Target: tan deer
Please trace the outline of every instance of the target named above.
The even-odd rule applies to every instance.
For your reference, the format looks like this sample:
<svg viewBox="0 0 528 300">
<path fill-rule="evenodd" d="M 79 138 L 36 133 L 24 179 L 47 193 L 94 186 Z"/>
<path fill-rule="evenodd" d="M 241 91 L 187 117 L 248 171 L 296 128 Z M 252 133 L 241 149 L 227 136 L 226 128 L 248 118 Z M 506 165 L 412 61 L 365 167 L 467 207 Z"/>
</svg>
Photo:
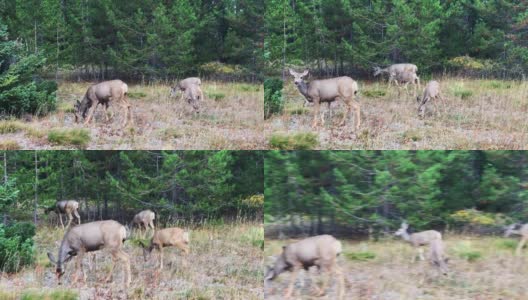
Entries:
<svg viewBox="0 0 528 300">
<path fill-rule="evenodd" d="M 56 275 L 60 286 L 61 278 L 65 272 L 64 267 L 65 263 L 69 261 L 75 256 L 77 256 L 76 265 L 76 273 L 73 282 L 78 281 L 77 273 L 80 269 L 85 283 L 86 275 L 83 270 L 82 261 L 83 257 L 86 252 L 91 252 L 103 249 L 107 249 L 112 254 L 112 264 L 106 279 L 107 283 L 111 281 L 112 274 L 117 260 L 121 261 L 123 265 L 125 274 L 124 279 L 125 286 L 128 287 L 131 281 L 131 273 L 129 257 L 123 250 L 123 244 L 127 236 L 126 230 L 124 226 L 117 222 L 112 220 L 100 221 L 87 223 L 72 227 L 66 232 L 64 236 L 58 252 L 58 256 L 56 260 L 52 253 L 48 252 L 48 256 L 51 262 L 56 265 Z"/>
<path fill-rule="evenodd" d="M 341 126 L 345 125 L 347 118 L 353 108 L 355 112 L 355 129 L 358 130 L 361 124 L 360 115 L 360 106 L 357 101 L 358 87 L 357 82 L 351 78 L 346 76 L 320 80 L 314 80 L 310 82 L 305 82 L 303 78 L 308 75 L 309 71 L 307 69 L 302 73 L 298 73 L 291 69 L 289 69 L 290 74 L 294 77 L 294 83 L 297 87 L 300 93 L 305 97 L 308 102 L 313 102 L 315 111 L 313 120 L 312 127 L 316 128 L 318 124 L 318 120 L 320 109 L 320 103 L 325 102 L 330 103 L 339 99 L 347 107 L 340 125 Z M 324 126 L 324 116 L 321 116 L 321 121 Z"/>
<path fill-rule="evenodd" d="M 409 226 L 406 222 L 403 222 L 400 227 L 395 233 L 396 236 L 401 236 L 404 240 L 408 242 L 414 247 L 418 249 L 418 253 L 420 258 L 420 260 L 424 260 L 423 251 L 422 246 L 427 245 L 433 240 L 441 240 L 442 236 L 440 232 L 434 230 L 430 230 L 409 234 L 407 230 Z M 413 260 L 414 262 L 417 256 L 413 256 Z"/>
<path fill-rule="evenodd" d="M 402 63 L 398 64 L 394 64 L 388 67 L 384 68 L 375 67 L 374 70 L 374 76 L 377 76 L 381 74 L 385 73 L 389 74 L 388 88 L 390 88 L 393 81 L 396 84 L 398 84 L 397 79 L 398 81 L 398 76 L 402 76 L 400 75 L 405 72 L 412 73 L 416 74 L 418 70 L 417 66 L 413 64 L 407 63 Z M 418 78 L 417 84 L 420 86 L 420 83 Z"/>
<path fill-rule="evenodd" d="M 344 279 L 341 271 L 337 264 L 337 258 L 342 251 L 342 246 L 340 242 L 331 235 L 320 235 L 318 236 L 310 237 L 283 247 L 281 255 L 276 258 L 273 266 L 268 268 L 265 277 L 265 284 L 274 279 L 282 273 L 287 271 L 292 272 L 291 278 L 287 289 L 285 293 L 285 298 L 291 297 L 296 279 L 300 270 L 304 269 L 308 271 L 309 267 L 316 266 L 321 272 L 334 273 L 339 284 L 338 299 L 343 299 L 344 295 Z M 324 278 L 321 288 L 314 286 L 317 295 L 320 296 L 326 292 L 327 278 Z"/>
<path fill-rule="evenodd" d="M 443 275 L 447 275 L 449 270 L 447 265 L 449 258 L 445 257 L 444 246 L 443 241 L 440 239 L 434 239 L 430 241 L 429 246 L 430 244 L 429 258 L 431 263 L 438 268 L 438 269 Z"/>
<path fill-rule="evenodd" d="M 407 94 L 408 92 L 408 85 L 411 84 L 413 85 L 413 97 L 416 97 L 417 89 L 418 84 L 419 86 L 419 77 L 413 72 L 401 72 L 403 73 L 398 73 L 396 76 L 396 84 L 399 88 L 398 89 L 398 96 L 400 96 L 401 92 L 401 85 L 405 90 Z"/>
<path fill-rule="evenodd" d="M 181 250 L 186 254 L 190 253 L 189 252 L 189 233 L 180 228 L 165 228 L 155 232 L 148 247 L 141 242 L 140 243 L 143 248 L 144 261 L 147 261 L 153 249 L 156 248 L 159 252 L 159 269 L 162 270 L 163 268 L 163 247 L 175 246 Z"/>
<path fill-rule="evenodd" d="M 506 227 L 505 230 L 504 237 L 508 237 L 513 234 L 522 236 L 521 237 L 521 239 L 516 249 L 516 255 L 519 256 L 521 255 L 521 252 L 524 245 L 527 242 L 528 238 L 528 224 L 520 225 L 522 224 L 513 224 Z"/>
<path fill-rule="evenodd" d="M 121 106 L 124 113 L 123 127 L 127 125 L 129 121 L 133 119 L 131 105 L 128 100 L 127 93 L 128 95 L 128 88 L 127 84 L 120 80 L 111 80 L 92 85 L 88 89 L 81 102 L 77 101 L 74 107 L 75 121 L 78 122 L 80 118 L 85 118 L 84 125 L 87 125 L 91 120 L 96 109 L 99 104 L 103 105 L 105 110 L 105 116 L 107 123 L 109 119 L 107 111 L 108 107 L 111 102 L 116 103 Z"/>
<path fill-rule="evenodd" d="M 81 224 L 81 220 L 80 216 L 78 212 L 79 204 L 76 200 L 64 200 L 63 201 L 59 201 L 54 205 L 45 209 L 45 215 L 52 211 L 54 211 L 58 216 L 62 227 L 64 230 L 64 225 L 62 219 L 62 214 L 66 214 L 68 218 L 67 228 L 70 225 L 73 219 L 74 214 L 79 224 Z"/>
<path fill-rule="evenodd" d="M 199 102 L 203 100 L 203 93 L 199 85 L 190 85 L 183 93 L 184 99 L 190 104 L 191 104 L 193 108 L 197 113 L 199 109 Z"/>
<path fill-rule="evenodd" d="M 178 82 L 175 86 L 171 87 L 170 92 L 170 97 L 176 97 L 179 91 L 183 92 L 182 93 L 180 100 L 182 99 L 187 88 L 191 87 L 192 86 L 201 86 L 201 79 L 197 77 L 190 77 L 182 80 Z"/>
<path fill-rule="evenodd" d="M 443 103 L 444 107 L 444 111 L 446 106 L 445 100 L 442 96 L 439 82 L 435 80 L 431 81 L 426 85 L 422 99 L 421 100 L 418 96 L 416 101 L 420 103 L 418 110 L 418 114 L 424 118 L 425 114 L 426 105 L 428 102 L 432 102 L 435 108 L 435 111 L 437 111 L 436 99 L 440 99 Z"/>
<path fill-rule="evenodd" d="M 141 232 L 144 226 L 145 232 L 149 229 L 147 228 L 151 228 L 155 231 L 155 227 L 153 222 L 155 218 L 155 214 L 153 211 L 149 210 L 144 210 L 135 215 L 132 221 L 133 225 L 138 226 Z"/>
</svg>

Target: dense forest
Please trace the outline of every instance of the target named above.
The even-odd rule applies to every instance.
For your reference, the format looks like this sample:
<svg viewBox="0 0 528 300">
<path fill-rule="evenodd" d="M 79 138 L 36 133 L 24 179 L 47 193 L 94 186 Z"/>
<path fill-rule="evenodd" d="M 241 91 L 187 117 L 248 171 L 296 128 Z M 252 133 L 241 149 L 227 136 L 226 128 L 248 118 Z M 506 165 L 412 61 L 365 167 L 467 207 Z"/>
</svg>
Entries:
<svg viewBox="0 0 528 300">
<path fill-rule="evenodd" d="M 47 73 L 53 76 L 67 75 L 71 79 L 94 79 L 101 80 L 118 77 L 125 80 L 150 80 L 179 78 L 189 75 L 199 75 L 203 77 L 223 76 L 228 79 L 259 80 L 262 62 L 264 1 L 237 0 L 217 1 L 204 0 L 198 1 L 179 0 L 175 1 L 141 0 L 120 1 L 110 0 L 93 1 L 79 0 L 66 1 L 62 0 L 0 0 L 0 28 L 7 26 L 10 40 L 15 41 L 26 53 L 37 54 L 44 58 Z"/>
<path fill-rule="evenodd" d="M 366 233 L 367 228 L 385 232 L 397 228 L 402 220 L 406 220 L 417 229 L 432 228 L 473 229 L 487 227 L 501 226 L 513 221 L 528 222 L 528 153 L 520 151 L 309 151 L 269 151 L 265 159 L 265 219 L 268 224 L 287 224 L 294 231 L 315 234 L 325 232 L 334 232 L 343 227 L 356 229 L 360 232 Z"/>
<path fill-rule="evenodd" d="M 267 0 L 265 20 L 266 32 L 265 57 L 268 62 L 267 72 L 277 74 L 284 70 L 286 66 L 311 67 L 314 74 L 318 72 L 327 75 L 348 74 L 363 75 L 370 74 L 373 67 L 392 63 L 411 62 L 416 64 L 422 73 L 468 71 L 479 76 L 500 76 L 523 77 L 528 69 L 528 23 L 528 2 L 515 0 L 470 0 L 450 1 L 432 0 L 393 0 L 389 1 L 341 0 Z"/>
<path fill-rule="evenodd" d="M 2 161 L 0 168 L 2 179 L 0 186 L 0 208 L 5 222 L 25 220 L 40 224 L 47 219 L 44 214 L 44 209 L 53 205 L 58 200 L 77 200 L 80 204 L 80 212 L 83 220 L 115 219 L 124 223 L 130 222 L 134 214 L 143 209 L 151 209 L 157 213 L 157 221 L 163 223 L 212 221 L 223 219 L 227 221 L 239 218 L 258 220 L 262 218 L 263 192 L 263 152 L 225 151 L 184 151 L 178 152 L 148 151 L 6 151 L 1 153 Z"/>
</svg>

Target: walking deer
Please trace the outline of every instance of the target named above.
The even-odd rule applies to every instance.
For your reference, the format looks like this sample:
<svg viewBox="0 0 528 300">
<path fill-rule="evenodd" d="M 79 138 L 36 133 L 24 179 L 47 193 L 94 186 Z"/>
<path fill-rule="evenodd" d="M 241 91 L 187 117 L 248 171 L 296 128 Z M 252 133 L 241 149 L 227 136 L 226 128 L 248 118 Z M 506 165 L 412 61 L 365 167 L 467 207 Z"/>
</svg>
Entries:
<svg viewBox="0 0 528 300">
<path fill-rule="evenodd" d="M 389 74 L 389 78 L 388 87 L 389 89 L 391 87 L 391 83 L 393 82 L 398 85 L 398 77 L 405 72 L 412 73 L 416 74 L 418 69 L 416 65 L 408 63 L 401 63 L 399 64 L 394 64 L 388 67 L 384 68 L 375 67 L 374 70 L 374 76 L 378 76 L 378 75 L 386 73 Z M 420 86 L 419 78 L 418 77 L 417 82 L 418 86 Z"/>
<path fill-rule="evenodd" d="M 107 111 L 111 101 L 121 106 L 124 113 L 123 127 L 127 125 L 129 120 L 133 120 L 131 106 L 128 100 L 127 93 L 128 95 L 128 88 L 127 84 L 120 80 L 111 80 L 92 85 L 88 89 L 80 103 L 78 100 L 74 106 L 75 121 L 78 122 L 81 117 L 85 120 L 83 125 L 87 125 L 91 120 L 96 109 L 99 104 L 103 105 L 105 110 L 105 116 L 107 123 L 109 119 Z"/>
<path fill-rule="evenodd" d="M 520 225 L 522 224 L 513 224 L 506 227 L 505 230 L 504 237 L 508 237 L 513 234 L 522 236 L 521 237 L 521 239 L 516 249 L 516 255 L 519 256 L 521 255 L 521 251 L 525 243 L 527 242 L 528 238 L 528 224 Z"/>
<path fill-rule="evenodd" d="M 166 229 L 159 230 L 155 232 L 148 247 L 141 242 L 140 243 L 143 248 L 144 261 L 147 261 L 153 249 L 156 248 L 159 252 L 159 270 L 163 269 L 163 247 L 175 246 L 181 250 L 186 254 L 190 253 L 189 252 L 189 233 L 180 228 L 164 228 Z"/>
<path fill-rule="evenodd" d="M 293 287 L 297 278 L 298 274 L 301 269 L 308 271 L 310 267 L 315 266 L 322 272 L 335 273 L 339 286 L 338 299 L 343 299 L 344 295 L 344 280 L 343 275 L 340 269 L 337 265 L 337 258 L 342 251 L 342 246 L 340 242 L 331 235 L 321 235 L 310 237 L 283 247 L 282 253 L 276 258 L 273 266 L 268 268 L 265 277 L 265 284 L 274 279 L 283 272 L 290 271 L 292 274 L 288 287 L 285 293 L 286 298 L 292 297 Z M 328 278 L 324 278 L 321 288 L 314 286 L 317 296 L 325 295 L 326 287 Z"/>
<path fill-rule="evenodd" d="M 91 252 L 103 249 L 108 249 L 112 256 L 112 264 L 106 279 L 107 282 L 111 281 L 112 274 L 117 260 L 120 260 L 123 265 L 125 274 L 124 279 L 125 286 L 128 287 L 131 281 L 131 273 L 129 257 L 123 250 L 123 244 L 127 236 L 125 227 L 116 221 L 110 220 L 105 221 L 99 221 L 87 223 L 72 227 L 66 232 L 64 236 L 58 252 L 57 260 L 52 253 L 48 252 L 48 257 L 53 264 L 56 265 L 56 275 L 60 286 L 61 282 L 61 277 L 65 274 L 64 265 L 75 256 L 77 256 L 76 265 L 76 273 L 73 282 L 78 281 L 77 274 L 80 268 L 85 283 L 86 275 L 83 271 L 82 260 L 85 252 Z"/>
<path fill-rule="evenodd" d="M 435 107 L 435 111 L 437 111 L 436 99 L 441 99 L 444 105 L 444 111 L 446 105 L 444 100 L 441 94 L 440 84 L 436 81 L 434 80 L 432 81 L 431 81 L 426 85 L 422 99 L 418 98 L 417 96 L 417 100 L 420 104 L 418 110 L 418 114 L 424 118 L 425 114 L 426 104 L 431 101 Z"/>
<path fill-rule="evenodd" d="M 62 214 L 66 214 L 68 218 L 67 228 L 71 223 L 73 219 L 72 213 L 78 221 L 78 224 L 81 224 L 81 220 L 80 216 L 78 212 L 79 204 L 76 200 L 64 200 L 57 202 L 52 206 L 45 209 L 45 215 L 52 211 L 54 211 L 58 216 L 62 227 L 64 230 L 64 225 L 62 219 Z"/>
<path fill-rule="evenodd" d="M 320 108 L 320 102 L 327 102 L 330 107 L 330 103 L 339 99 L 345 104 L 346 108 L 342 121 L 340 122 L 340 126 L 345 125 L 348 116 L 353 108 L 355 112 L 355 129 L 358 130 L 361 122 L 360 117 L 360 106 L 356 99 L 358 92 L 358 86 L 356 81 L 349 77 L 345 76 L 320 80 L 314 80 L 310 82 L 305 82 L 303 78 L 308 75 L 309 71 L 307 69 L 302 73 L 298 73 L 289 68 L 290 73 L 294 78 L 294 83 L 297 87 L 300 93 L 305 97 L 308 102 L 313 102 L 315 109 L 312 126 L 313 128 L 317 127 Z M 324 126 L 324 116 L 321 116 L 321 121 Z"/>
<path fill-rule="evenodd" d="M 395 233 L 396 236 L 401 236 L 404 240 L 408 242 L 414 247 L 418 249 L 418 253 L 420 258 L 420 260 L 424 260 L 423 251 L 422 246 L 430 244 L 431 241 L 436 240 L 441 240 L 442 236 L 440 232 L 434 230 L 430 230 L 409 234 L 407 230 L 409 226 L 406 222 L 403 222 L 400 227 Z M 413 261 L 415 261 L 416 256 L 413 256 Z"/>
</svg>

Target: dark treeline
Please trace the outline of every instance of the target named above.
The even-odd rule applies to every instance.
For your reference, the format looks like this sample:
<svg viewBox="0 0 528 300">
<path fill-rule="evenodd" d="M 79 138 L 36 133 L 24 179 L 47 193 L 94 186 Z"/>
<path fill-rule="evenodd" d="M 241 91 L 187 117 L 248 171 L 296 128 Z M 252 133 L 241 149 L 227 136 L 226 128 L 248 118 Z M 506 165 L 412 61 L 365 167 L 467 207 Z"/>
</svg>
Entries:
<svg viewBox="0 0 528 300">
<path fill-rule="evenodd" d="M 179 78 L 189 75 L 199 75 L 206 77 L 223 75 L 227 79 L 259 80 L 262 61 L 264 3 L 260 0 L 195 1 L 181 0 L 170 1 L 160 0 L 130 0 L 126 1 L 106 0 L 93 1 L 79 0 L 0 0 L 0 23 L 7 25 L 10 39 L 18 41 L 28 53 L 40 53 L 46 58 L 48 74 L 65 73 L 74 79 L 93 79 L 102 80 L 116 77 L 133 80 L 150 80 Z"/>
<path fill-rule="evenodd" d="M 284 224 L 295 234 L 335 233 L 347 229 L 348 235 L 370 231 L 387 232 L 397 228 L 402 220 L 406 220 L 416 229 L 442 228 L 483 230 L 483 227 L 495 227 L 514 221 L 528 222 L 528 153 L 520 151 L 304 151 L 269 151 L 265 159 L 265 219 L 268 224 Z"/>
<path fill-rule="evenodd" d="M 498 76 L 523 77 L 528 69 L 527 31 L 528 25 L 528 2 L 515 0 L 459 0 L 455 1 L 433 0 L 397 0 L 383 1 L 361 0 L 266 0 L 266 34 L 265 57 L 269 60 L 268 71 L 277 74 L 287 66 L 310 66 L 314 72 L 324 76 L 342 74 L 369 75 L 374 66 L 405 62 L 415 63 L 422 73 L 463 71 L 482 76 Z"/>
<path fill-rule="evenodd" d="M 242 218 L 249 220 L 258 220 L 262 219 L 263 191 L 263 153 L 258 151 L 180 151 L 174 152 L 152 151 L 6 151 L 0 154 L 1 160 L 0 207 L 5 218 L 4 222 L 25 221 L 32 221 L 38 224 L 45 220 L 44 209 L 53 205 L 57 200 L 77 200 L 80 204 L 80 211 L 83 221 L 106 219 L 114 219 L 124 223 L 130 222 L 133 215 L 144 209 L 151 209 L 157 213 L 157 222 L 165 223 L 213 221 L 218 219 L 231 220 Z"/>
</svg>

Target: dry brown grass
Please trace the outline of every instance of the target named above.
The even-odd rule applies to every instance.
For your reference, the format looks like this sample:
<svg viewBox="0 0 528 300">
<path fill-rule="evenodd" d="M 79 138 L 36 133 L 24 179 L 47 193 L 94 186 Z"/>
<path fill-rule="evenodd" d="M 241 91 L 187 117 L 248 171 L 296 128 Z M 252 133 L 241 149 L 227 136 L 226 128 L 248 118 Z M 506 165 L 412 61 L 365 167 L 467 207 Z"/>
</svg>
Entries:
<svg viewBox="0 0 528 300">
<path fill-rule="evenodd" d="M 321 111 L 326 113 L 326 124 L 317 131 L 311 129 L 311 122 L 313 115 L 312 107 L 302 108 L 304 99 L 289 79 L 285 86 L 284 94 L 286 101 L 283 115 L 273 117 L 266 121 L 265 130 L 267 141 L 274 133 L 289 134 L 312 131 L 318 133 L 319 149 L 528 149 L 528 83 L 516 81 L 480 80 L 457 78 L 434 78 L 440 82 L 447 104 L 445 112 L 439 102 L 437 115 L 432 108 L 424 119 L 419 118 L 417 112 L 418 105 L 409 87 L 409 94 L 402 93 L 399 98 L 397 88 L 387 89 L 386 82 L 377 82 L 371 83 L 359 82 L 362 117 L 362 124 L 358 132 L 353 131 L 353 116 L 344 128 L 337 126 L 343 111 L 340 103 L 332 103 L 333 119 L 329 121 L 326 104 L 321 106 Z M 422 88 L 428 81 L 422 80 Z"/>
<path fill-rule="evenodd" d="M 514 257 L 514 248 L 518 240 L 488 237 L 447 236 L 445 241 L 450 271 L 448 276 L 441 275 L 428 261 L 410 262 L 416 251 L 410 245 L 400 240 L 390 240 L 379 242 L 371 242 L 343 241 L 343 255 L 339 257 L 340 265 L 344 272 L 346 281 L 346 299 L 357 299 L 412 300 L 416 299 L 425 300 L 506 299 L 517 300 L 528 299 L 528 288 L 526 284 L 526 270 L 528 266 L 528 252 L 526 248 L 522 257 Z M 336 292 L 336 283 L 331 279 L 327 296 L 320 298 L 311 297 L 309 291 L 310 283 L 305 272 L 301 272 L 295 293 L 301 299 L 334 299 Z M 289 273 L 284 273 L 270 285 L 270 289 L 266 291 L 266 299 L 280 299 L 289 281 Z M 266 240 L 265 257 L 280 253 L 281 246 L 289 241 Z M 300 287 L 305 279 L 304 288 Z M 368 257 L 363 260 L 356 257 Z"/>
<path fill-rule="evenodd" d="M 121 130 L 122 115 L 118 105 L 109 109 L 114 112 L 114 117 L 109 123 L 105 123 L 104 110 L 99 106 L 92 122 L 88 127 L 74 123 L 73 108 L 75 101 L 81 99 L 90 83 L 63 83 L 59 84 L 57 111 L 48 116 L 41 118 L 33 117 L 29 122 L 12 121 L 8 124 L 0 125 L 0 139 L 8 138 L 15 141 L 24 149 L 75 149 L 77 145 L 53 143 L 46 139 L 49 131 L 61 131 L 75 129 L 85 129 L 89 131 L 89 142 L 84 146 L 88 149 L 202 149 L 261 149 L 266 146 L 263 134 L 263 87 L 258 85 L 235 83 L 203 82 L 202 86 L 206 100 L 200 104 L 201 114 L 195 114 L 189 104 L 176 98 L 169 98 L 169 85 L 158 84 L 142 85 L 129 85 L 130 99 L 134 116 L 134 125 Z"/>
<path fill-rule="evenodd" d="M 78 284 L 74 285 L 69 283 L 74 273 L 75 259 L 66 264 L 62 287 L 57 285 L 54 266 L 49 262 L 46 253 L 51 250 L 55 256 L 64 232 L 60 229 L 39 228 L 35 237 L 37 261 L 35 266 L 24 270 L 16 274 L 0 274 L 0 298 L 15 294 L 19 295 L 24 291 L 32 290 L 47 294 L 67 290 L 75 292 L 79 299 L 226 299 L 263 299 L 262 283 L 264 278 L 261 271 L 263 260 L 261 245 L 264 239 L 261 225 L 248 223 L 237 223 L 228 225 L 204 226 L 190 230 L 190 254 L 185 256 L 175 248 L 164 248 L 164 268 L 162 272 L 157 271 L 158 252 L 154 250 L 148 262 L 144 261 L 141 248 L 132 240 L 126 241 L 124 249 L 131 257 L 132 279 L 131 287 L 126 291 L 123 290 L 123 274 L 122 267 L 118 265 L 114 271 L 113 282 L 106 284 L 103 280 L 110 268 L 111 255 L 103 250 L 97 252 L 95 270 L 90 270 L 90 254 L 85 255 L 83 262 L 87 278 L 86 285 Z M 27 299 L 40 299 L 37 292 L 37 297 Z"/>
</svg>

